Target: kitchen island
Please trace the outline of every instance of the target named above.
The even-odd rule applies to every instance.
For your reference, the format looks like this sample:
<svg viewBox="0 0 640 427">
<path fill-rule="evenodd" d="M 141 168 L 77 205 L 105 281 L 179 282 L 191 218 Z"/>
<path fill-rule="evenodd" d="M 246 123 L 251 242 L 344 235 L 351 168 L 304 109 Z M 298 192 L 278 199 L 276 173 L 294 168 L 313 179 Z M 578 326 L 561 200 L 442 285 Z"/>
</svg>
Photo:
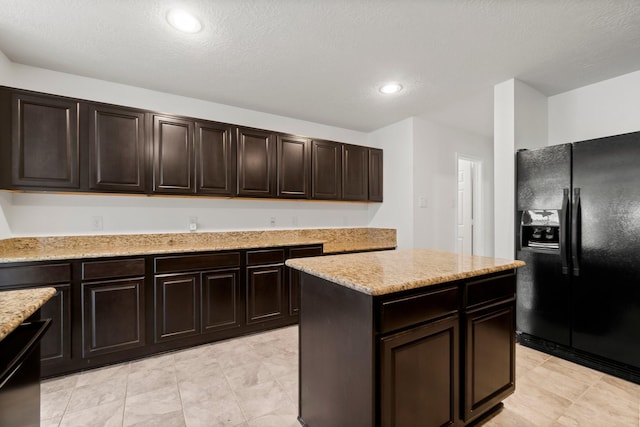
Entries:
<svg viewBox="0 0 640 427">
<path fill-rule="evenodd" d="M 49 320 L 39 321 L 32 321 L 31 316 L 39 310 L 57 291 L 52 287 L 47 288 L 16 290 L 12 291 L 0 291 L 0 426 L 29 426 L 40 425 L 40 365 L 39 342 L 49 326 Z"/>
<path fill-rule="evenodd" d="M 287 265 L 302 272 L 300 323 L 300 368 L 299 421 L 306 427 L 350 426 L 418 426 L 467 425 L 476 422 L 502 407 L 501 401 L 515 390 L 515 288 L 516 268 L 523 266 L 523 262 L 427 250 L 399 250 L 287 260 Z"/>
</svg>

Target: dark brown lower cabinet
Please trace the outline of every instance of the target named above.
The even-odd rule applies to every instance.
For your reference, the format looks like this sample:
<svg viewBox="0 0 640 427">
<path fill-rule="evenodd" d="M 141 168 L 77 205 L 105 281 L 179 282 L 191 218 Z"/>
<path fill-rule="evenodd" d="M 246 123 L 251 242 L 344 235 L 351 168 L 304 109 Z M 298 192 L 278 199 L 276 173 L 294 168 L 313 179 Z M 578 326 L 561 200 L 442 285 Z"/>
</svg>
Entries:
<svg viewBox="0 0 640 427">
<path fill-rule="evenodd" d="M 82 283 L 82 299 L 83 303 L 82 320 L 83 358 L 89 358 L 95 356 L 121 351 L 125 351 L 145 345 L 145 329 L 144 278 L 139 278 L 87 283 Z"/>
<path fill-rule="evenodd" d="M 247 300 L 246 304 L 247 316 L 246 320 L 247 324 L 251 324 L 269 321 L 283 318 L 285 313 L 284 274 L 284 263 L 274 265 L 249 267 L 247 269 L 247 288 L 246 290 Z"/>
<path fill-rule="evenodd" d="M 515 385 L 515 316 L 513 302 L 508 303 L 484 309 L 466 314 L 466 334 L 465 381 L 467 385 L 465 392 L 465 409 L 464 416 L 465 420 L 470 420 L 494 406 L 514 391 Z"/>
<path fill-rule="evenodd" d="M 416 427 L 416 420 L 420 420 L 420 425 L 431 426 L 455 425 L 459 411 L 459 321 L 456 315 L 448 318 L 421 326 L 382 338 L 380 343 L 381 383 L 381 427 Z"/>
<path fill-rule="evenodd" d="M 502 406 L 501 401 L 515 390 L 515 270 L 378 296 L 372 296 L 306 273 L 302 273 L 300 322 L 299 419 L 304 426 L 323 427 L 348 425 L 352 427 L 465 426 L 477 422 Z"/>
<path fill-rule="evenodd" d="M 203 333 L 211 333 L 226 329 L 239 327 L 241 324 L 241 317 L 239 312 L 240 292 L 240 272 L 239 268 L 208 272 L 202 273 L 202 294 L 201 311 L 202 322 L 201 327 Z"/>
<path fill-rule="evenodd" d="M 210 341 L 215 334 L 242 326 L 240 272 L 241 256 L 240 252 L 216 252 L 181 255 L 159 256 L 154 258 L 155 285 L 154 290 L 154 315 L 155 343 L 191 338 L 189 343 L 198 343 Z"/>
<path fill-rule="evenodd" d="M 138 358 L 157 353 L 293 324 L 297 321 L 297 315 L 290 316 L 298 302 L 298 273 L 285 267 L 284 262 L 287 258 L 322 254 L 322 245 L 309 245 L 277 248 L 221 251 L 72 260 L 64 262 L 5 263 L 0 265 L 0 290 L 53 287 L 58 291 L 38 312 L 39 319 L 50 319 L 51 323 L 41 342 L 41 371 L 44 378 Z"/>
<path fill-rule="evenodd" d="M 40 351 L 43 371 L 50 365 L 54 365 L 71 357 L 71 333 L 70 292 L 70 285 L 55 285 L 56 294 L 40 308 L 40 319 L 51 319 L 50 326 L 40 343 Z"/>
<path fill-rule="evenodd" d="M 199 317 L 199 274 L 178 274 L 166 276 L 156 276 L 155 281 L 154 297 L 155 305 L 155 341 L 160 342 L 195 335 L 200 333 Z"/>
</svg>

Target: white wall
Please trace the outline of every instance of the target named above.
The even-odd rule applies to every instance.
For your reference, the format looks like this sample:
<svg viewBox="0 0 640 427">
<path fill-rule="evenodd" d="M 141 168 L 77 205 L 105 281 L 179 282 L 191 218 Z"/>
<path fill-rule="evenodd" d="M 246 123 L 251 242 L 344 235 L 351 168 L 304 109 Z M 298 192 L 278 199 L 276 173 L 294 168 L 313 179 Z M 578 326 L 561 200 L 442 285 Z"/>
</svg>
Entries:
<svg viewBox="0 0 640 427">
<path fill-rule="evenodd" d="M 409 118 L 373 132 L 369 134 L 368 145 L 384 149 L 383 178 L 384 204 L 370 204 L 370 227 L 391 227 L 397 229 L 397 238 L 398 248 L 412 248 L 414 244 L 413 235 L 413 208 L 412 204 L 413 194 L 413 148 L 414 144 L 413 127 L 414 118 Z"/>
<path fill-rule="evenodd" d="M 483 247 L 478 255 L 492 256 L 494 249 L 493 226 L 493 144 L 490 138 L 458 129 L 441 125 L 422 118 L 416 118 L 414 125 L 414 174 L 413 178 L 414 186 L 413 208 L 414 212 L 414 247 L 421 247 L 455 251 L 456 229 L 457 155 L 478 160 L 482 163 L 482 185 L 483 193 L 480 201 L 482 212 Z M 419 197 L 426 198 L 426 207 L 419 207 Z"/>
<path fill-rule="evenodd" d="M 513 227 L 514 223 L 514 163 L 515 141 L 515 80 L 512 79 L 499 84 L 494 87 L 494 204 L 495 208 L 494 219 L 495 240 L 494 245 L 494 256 L 502 258 L 514 258 L 514 242 L 515 236 Z"/>
<path fill-rule="evenodd" d="M 552 145 L 573 142 L 636 131 L 640 131 L 640 70 L 638 71 L 549 97 L 549 117 L 548 144 Z"/>
<path fill-rule="evenodd" d="M 292 201 L 128 196 L 67 195 L 35 193 L 17 193 L 8 195 L 4 193 L 0 199 L 0 238 L 15 236 L 136 233 L 141 232 L 187 232 L 188 217 L 197 215 L 200 229 L 205 231 L 269 228 L 271 216 L 276 218 L 276 228 L 303 228 L 354 226 L 368 226 L 370 218 L 369 204 L 302 201 Z M 368 135 L 360 132 L 264 113 L 98 80 L 11 63 L 0 53 L 0 85 L 25 89 L 175 114 L 358 144 L 366 145 Z M 92 216 L 103 216 L 103 230 L 92 230 Z M 387 168 L 387 179 L 394 180 L 393 169 Z M 384 226 L 397 227 L 391 217 Z"/>
<path fill-rule="evenodd" d="M 546 145 L 548 128 L 547 120 L 548 108 L 546 97 L 534 89 L 514 78 L 494 86 L 494 192 L 495 256 L 502 258 L 514 258 L 515 251 L 515 153 L 518 149 L 542 147 Z"/>
</svg>

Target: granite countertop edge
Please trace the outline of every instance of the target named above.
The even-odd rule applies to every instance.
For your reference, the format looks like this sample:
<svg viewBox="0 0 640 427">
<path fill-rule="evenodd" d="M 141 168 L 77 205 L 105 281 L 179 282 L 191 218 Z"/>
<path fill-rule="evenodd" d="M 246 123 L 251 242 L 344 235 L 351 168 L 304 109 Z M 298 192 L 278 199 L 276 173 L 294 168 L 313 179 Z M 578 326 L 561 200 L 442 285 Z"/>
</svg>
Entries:
<svg viewBox="0 0 640 427">
<path fill-rule="evenodd" d="M 409 281 L 387 286 L 383 289 L 373 289 L 354 282 L 337 278 L 328 274 L 319 273 L 307 268 L 299 268 L 291 264 L 287 260 L 286 265 L 301 271 L 355 290 L 359 292 L 373 296 L 379 296 L 407 290 L 416 289 L 424 287 L 474 277 L 509 270 L 523 266 L 524 264 L 517 263 L 496 267 L 480 269 L 468 272 L 440 276 L 440 277 L 421 280 Z"/>
<path fill-rule="evenodd" d="M 290 230 L 198 233 L 191 236 L 183 234 L 172 235 L 168 234 L 146 235 L 82 236 L 69 236 L 38 238 L 26 238 L 34 247 L 0 249 L 0 264 L 18 262 L 50 261 L 74 259 L 137 256 L 163 254 L 236 250 L 323 244 L 324 254 L 331 254 L 356 251 L 394 249 L 396 245 L 395 229 L 356 228 L 346 229 L 336 229 L 324 229 Z M 93 248 L 90 243 L 92 238 L 97 242 Z M 112 239 L 113 243 L 105 243 Z"/>
<path fill-rule="evenodd" d="M 318 257 L 286 260 L 286 265 L 290 267 L 337 284 L 371 296 L 378 296 L 470 278 L 519 268 L 525 265 L 524 261 L 502 259 L 489 257 L 467 256 L 468 260 L 474 259 L 485 261 L 494 261 L 497 265 L 492 265 L 469 268 L 462 271 L 450 271 L 433 274 L 414 274 L 404 277 L 400 274 L 387 277 L 374 274 L 371 278 L 371 283 L 366 278 L 368 273 L 373 270 L 376 262 L 364 257 L 358 257 L 356 253 L 353 257 L 343 258 L 345 262 L 341 267 L 339 259 L 333 260 L 330 268 L 325 265 L 319 268 L 313 265 L 315 260 L 322 262 L 329 262 Z M 430 253 L 455 259 L 459 254 L 449 253 L 442 251 L 428 251 L 421 251 L 428 254 Z M 411 254 L 414 250 L 395 250 L 391 256 L 396 257 L 402 253 Z M 376 257 L 381 258 L 380 265 L 384 265 L 385 251 L 377 253 Z M 363 259 L 362 267 L 357 265 L 358 259 Z M 342 270 L 345 264 L 349 266 L 346 270 Z"/>
<path fill-rule="evenodd" d="M 0 342 L 47 302 L 57 291 L 51 287 L 37 288 L 19 290 L 0 291 Z"/>
</svg>

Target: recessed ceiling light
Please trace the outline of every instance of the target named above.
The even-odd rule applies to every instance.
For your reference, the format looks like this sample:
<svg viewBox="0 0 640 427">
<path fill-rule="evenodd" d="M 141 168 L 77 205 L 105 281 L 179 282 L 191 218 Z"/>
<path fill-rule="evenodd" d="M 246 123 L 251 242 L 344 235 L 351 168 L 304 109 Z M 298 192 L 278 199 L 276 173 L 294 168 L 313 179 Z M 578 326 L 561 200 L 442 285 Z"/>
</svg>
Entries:
<svg viewBox="0 0 640 427">
<path fill-rule="evenodd" d="M 392 94 L 400 92 L 403 88 L 402 84 L 397 83 L 393 82 L 392 83 L 388 83 L 380 87 L 379 90 L 381 93 L 388 94 Z"/>
<path fill-rule="evenodd" d="M 188 33 L 196 33 L 201 30 L 202 26 L 199 20 L 192 15 L 185 11 L 180 9 L 173 9 L 168 12 L 167 16 L 167 20 L 172 26 L 180 31 Z"/>
</svg>

